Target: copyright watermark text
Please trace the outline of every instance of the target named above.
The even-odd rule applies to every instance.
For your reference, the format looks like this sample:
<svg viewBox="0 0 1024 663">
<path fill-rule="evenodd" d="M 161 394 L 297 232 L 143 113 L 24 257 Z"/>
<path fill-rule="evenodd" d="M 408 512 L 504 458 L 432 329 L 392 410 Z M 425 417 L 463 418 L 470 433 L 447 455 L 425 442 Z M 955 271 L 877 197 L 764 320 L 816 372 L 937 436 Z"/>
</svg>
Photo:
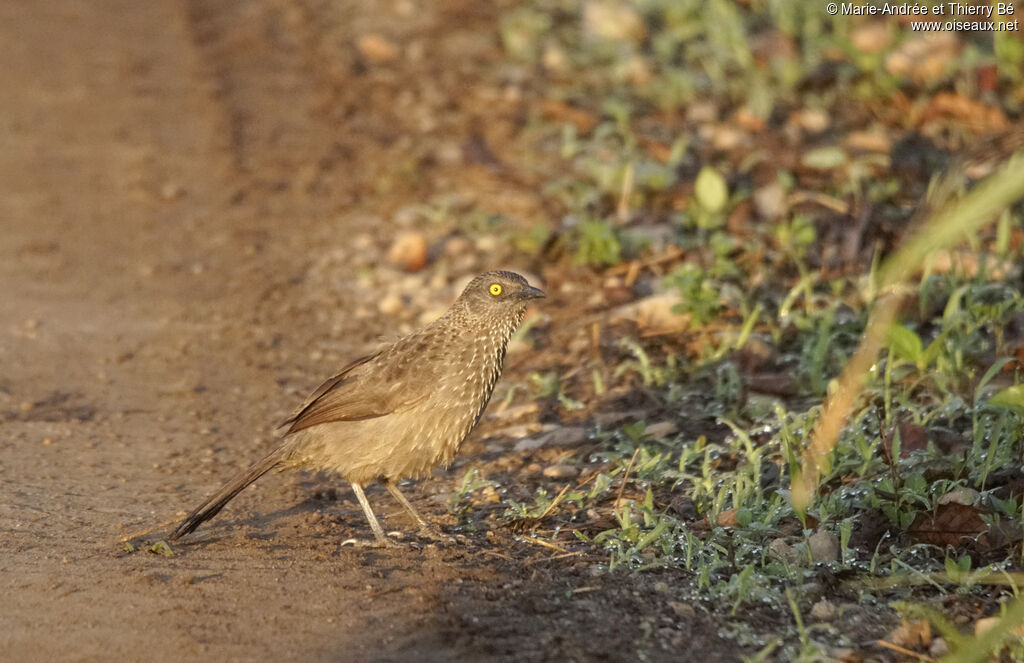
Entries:
<svg viewBox="0 0 1024 663">
<path fill-rule="evenodd" d="M 883 17 L 888 16 L 927 17 L 927 20 L 909 22 L 913 31 L 1016 31 L 1020 29 L 1019 19 L 1015 17 L 1015 6 L 1013 2 L 996 2 L 989 5 L 975 5 L 964 2 L 914 3 L 907 4 L 883 2 L 872 3 L 848 2 L 831 2 L 826 5 L 826 12 L 830 15 Z"/>
</svg>

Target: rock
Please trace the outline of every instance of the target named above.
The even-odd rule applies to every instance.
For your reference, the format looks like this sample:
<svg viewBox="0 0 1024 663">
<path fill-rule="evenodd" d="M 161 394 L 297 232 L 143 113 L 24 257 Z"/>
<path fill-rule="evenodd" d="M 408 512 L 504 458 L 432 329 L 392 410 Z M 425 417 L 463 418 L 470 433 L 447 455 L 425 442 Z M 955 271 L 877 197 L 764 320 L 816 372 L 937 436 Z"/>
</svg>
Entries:
<svg viewBox="0 0 1024 663">
<path fill-rule="evenodd" d="M 724 124 L 708 125 L 702 126 L 699 130 L 701 137 L 710 143 L 716 150 L 723 151 L 730 151 L 745 146 L 748 142 L 748 135 L 741 129 L 732 125 L 723 123 Z"/>
<path fill-rule="evenodd" d="M 850 35 L 851 44 L 860 52 L 869 54 L 882 52 L 888 49 L 892 42 L 892 33 L 889 22 L 883 21 L 869 21 L 861 24 L 853 29 Z"/>
<path fill-rule="evenodd" d="M 949 647 L 944 638 L 936 637 L 932 642 L 929 648 L 929 655 L 934 658 L 939 658 L 945 656 L 949 651 Z"/>
<path fill-rule="evenodd" d="M 161 186 L 160 193 L 161 198 L 167 201 L 175 200 L 184 196 L 185 194 L 185 190 L 183 186 L 176 182 L 166 182 Z"/>
<path fill-rule="evenodd" d="M 646 59 L 639 55 L 633 55 L 626 63 L 624 67 L 624 72 L 626 80 L 630 83 L 637 86 L 644 86 L 652 80 L 654 75 Z"/>
<path fill-rule="evenodd" d="M 816 602 L 821 599 L 826 589 L 822 583 L 815 581 L 810 581 L 801 585 L 800 589 L 800 593 L 805 600 L 809 602 Z"/>
<path fill-rule="evenodd" d="M 956 504 L 967 506 L 973 506 L 979 503 L 981 495 L 978 491 L 967 487 L 960 487 L 939 497 L 937 501 L 937 505 Z"/>
<path fill-rule="evenodd" d="M 787 198 L 785 189 L 778 182 L 774 182 L 765 186 L 759 188 L 754 192 L 753 199 L 755 208 L 760 216 L 766 220 L 776 220 L 781 218 L 787 211 Z"/>
<path fill-rule="evenodd" d="M 504 436 L 521 440 L 516 446 L 514 450 L 520 450 L 519 445 L 526 441 L 522 438 L 542 438 L 543 434 L 557 427 L 550 424 L 527 423 L 509 426 L 490 433 L 492 437 Z M 528 448 L 536 448 L 540 444 Z"/>
<path fill-rule="evenodd" d="M 539 405 L 535 402 L 530 402 L 522 405 L 507 407 L 500 407 L 487 414 L 487 419 L 492 420 L 513 421 L 519 418 L 536 414 L 539 410 Z"/>
<path fill-rule="evenodd" d="M 669 601 L 668 605 L 679 618 L 685 619 L 689 619 L 696 616 L 696 611 L 691 604 L 678 601 Z"/>
<path fill-rule="evenodd" d="M 557 428 L 550 432 L 545 444 L 547 446 L 561 448 L 575 446 L 584 442 L 587 440 L 586 428 L 580 426 L 563 426 Z"/>
<path fill-rule="evenodd" d="M 642 42 L 647 34 L 647 27 L 643 18 L 632 5 L 622 2 L 617 2 L 610 0 L 590 0 L 583 9 L 583 27 L 590 35 L 604 39 L 636 43 Z"/>
<path fill-rule="evenodd" d="M 676 423 L 672 421 L 662 421 L 647 425 L 645 429 L 645 433 L 654 439 L 661 440 L 666 438 L 674 434 L 678 431 L 678 427 Z"/>
<path fill-rule="evenodd" d="M 407 232 L 400 235 L 396 238 L 389 250 L 387 256 L 388 261 L 401 268 L 411 272 L 420 270 L 426 265 L 428 248 L 426 238 L 419 232 Z"/>
<path fill-rule="evenodd" d="M 821 562 L 826 563 L 838 561 L 840 557 L 840 550 L 839 539 L 831 532 L 820 531 L 813 534 L 809 537 L 807 542 L 811 557 L 816 562 Z"/>
<path fill-rule="evenodd" d="M 855 649 L 847 647 L 831 647 L 828 651 L 830 656 L 834 659 L 843 663 L 862 663 L 863 658 Z"/>
<path fill-rule="evenodd" d="M 550 478 L 555 478 L 560 479 L 577 477 L 579 473 L 578 469 L 574 466 L 566 464 L 557 464 L 545 468 L 542 472 L 543 476 Z"/>
<path fill-rule="evenodd" d="M 397 225 L 404 228 L 408 228 L 420 223 L 424 220 L 421 206 L 415 205 L 408 205 L 397 210 L 392 216 L 392 221 Z"/>
<path fill-rule="evenodd" d="M 544 447 L 561 448 L 575 446 L 586 441 L 586 429 L 581 426 L 560 426 L 545 431 L 541 434 L 520 440 L 514 447 L 514 451 L 526 451 Z"/>
<path fill-rule="evenodd" d="M 688 105 L 686 113 L 688 121 L 699 124 L 714 122 L 719 118 L 719 111 L 713 102 L 709 101 L 695 101 Z"/>
<path fill-rule="evenodd" d="M 855 131 L 847 133 L 842 142 L 845 148 L 851 151 L 858 152 L 868 152 L 888 155 L 892 149 L 892 142 L 888 135 L 882 131 L 875 131 Z"/>
<path fill-rule="evenodd" d="M 497 238 L 491 235 L 481 235 L 475 239 L 476 250 L 480 253 L 485 254 L 489 254 L 495 252 L 501 244 Z M 536 281 L 530 281 L 530 283 L 536 283 Z"/>
<path fill-rule="evenodd" d="M 796 549 L 781 538 L 776 538 L 771 541 L 768 546 L 771 553 L 777 558 L 789 564 L 796 564 L 799 559 L 799 553 Z"/>
<path fill-rule="evenodd" d="M 554 43 L 549 43 L 545 47 L 542 55 L 541 62 L 545 70 L 554 74 L 567 74 L 570 68 L 570 61 L 564 49 Z"/>
<path fill-rule="evenodd" d="M 905 41 L 898 49 L 887 57 L 885 64 L 886 69 L 892 76 L 907 76 L 919 82 L 926 82 L 944 75 L 948 64 L 958 53 L 961 45 L 957 36 L 951 32 L 935 32 Z"/>
<path fill-rule="evenodd" d="M 459 257 L 472 253 L 473 246 L 469 239 L 460 235 L 451 236 L 445 243 L 444 248 L 444 255 L 451 258 Z"/>
<path fill-rule="evenodd" d="M 825 599 L 815 602 L 810 611 L 810 616 L 817 621 L 832 621 L 837 615 L 836 605 Z"/>
<path fill-rule="evenodd" d="M 635 322 L 642 332 L 652 334 L 666 333 L 685 330 L 689 324 L 690 316 L 686 314 L 676 314 L 671 310 L 682 301 L 680 293 L 676 291 L 669 291 L 663 293 L 652 295 L 623 306 L 618 307 L 613 314 L 613 321 L 628 320 Z"/>
<path fill-rule="evenodd" d="M 393 316 L 398 314 L 404 307 L 402 298 L 397 295 L 392 293 L 382 298 L 378 303 L 378 309 L 383 315 Z"/>
<path fill-rule="evenodd" d="M 1000 619 L 999 617 L 985 617 L 977 620 L 974 625 L 974 633 L 976 636 L 980 636 L 992 628 L 999 623 Z"/>
<path fill-rule="evenodd" d="M 830 123 L 829 116 L 823 111 L 819 109 L 802 109 L 793 113 L 790 118 L 791 122 L 803 130 L 813 133 L 820 133 L 824 131 L 828 128 Z"/>
<path fill-rule="evenodd" d="M 399 49 L 395 44 L 380 34 L 370 33 L 360 37 L 357 43 L 357 47 L 359 51 L 364 57 L 372 62 L 380 64 L 395 61 L 399 55 Z"/>
</svg>

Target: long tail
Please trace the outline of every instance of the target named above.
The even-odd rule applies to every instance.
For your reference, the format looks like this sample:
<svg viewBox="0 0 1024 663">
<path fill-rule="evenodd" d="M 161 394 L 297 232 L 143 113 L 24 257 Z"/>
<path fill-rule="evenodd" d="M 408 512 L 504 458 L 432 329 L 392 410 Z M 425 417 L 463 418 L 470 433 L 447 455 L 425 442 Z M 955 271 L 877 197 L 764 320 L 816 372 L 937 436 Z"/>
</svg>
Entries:
<svg viewBox="0 0 1024 663">
<path fill-rule="evenodd" d="M 182 521 L 169 537 L 172 541 L 192 532 L 204 522 L 213 517 L 232 499 L 245 488 L 284 460 L 288 453 L 287 445 L 283 445 L 272 452 L 235 477 Z"/>
</svg>

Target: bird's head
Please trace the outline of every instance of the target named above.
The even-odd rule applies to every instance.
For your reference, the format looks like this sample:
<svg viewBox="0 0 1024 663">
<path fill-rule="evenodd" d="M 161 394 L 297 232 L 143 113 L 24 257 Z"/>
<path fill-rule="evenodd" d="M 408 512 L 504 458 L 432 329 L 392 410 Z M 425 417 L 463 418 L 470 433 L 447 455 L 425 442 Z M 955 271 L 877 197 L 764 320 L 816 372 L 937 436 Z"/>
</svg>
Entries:
<svg viewBox="0 0 1024 663">
<path fill-rule="evenodd" d="M 476 277 L 465 287 L 456 304 L 474 315 L 497 316 L 506 315 L 521 316 L 530 300 L 546 297 L 545 293 L 539 289 L 532 286 L 521 276 L 513 272 L 499 270 L 486 272 Z"/>
</svg>

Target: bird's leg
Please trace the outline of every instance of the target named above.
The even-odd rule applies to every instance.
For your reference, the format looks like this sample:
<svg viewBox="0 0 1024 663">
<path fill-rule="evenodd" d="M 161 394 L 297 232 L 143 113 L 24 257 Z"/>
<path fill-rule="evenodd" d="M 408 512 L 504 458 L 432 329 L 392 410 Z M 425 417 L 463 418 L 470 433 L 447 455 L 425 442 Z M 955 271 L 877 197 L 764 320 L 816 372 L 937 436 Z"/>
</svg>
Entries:
<svg viewBox="0 0 1024 663">
<path fill-rule="evenodd" d="M 423 519 L 400 490 L 394 481 L 387 479 L 381 479 L 387 489 L 401 505 L 413 519 L 417 523 L 419 530 L 419 535 L 439 543 L 452 544 L 456 542 L 456 539 L 443 533 Z"/>
<path fill-rule="evenodd" d="M 386 537 L 378 521 L 371 508 L 361 485 L 355 482 L 350 482 L 352 489 L 356 496 L 363 510 L 376 539 L 379 544 L 386 545 L 391 543 Z"/>
<path fill-rule="evenodd" d="M 384 485 L 391 494 L 415 521 L 421 531 L 432 531 L 433 529 L 419 514 L 399 489 L 396 483 L 389 479 L 383 479 Z"/>
</svg>

